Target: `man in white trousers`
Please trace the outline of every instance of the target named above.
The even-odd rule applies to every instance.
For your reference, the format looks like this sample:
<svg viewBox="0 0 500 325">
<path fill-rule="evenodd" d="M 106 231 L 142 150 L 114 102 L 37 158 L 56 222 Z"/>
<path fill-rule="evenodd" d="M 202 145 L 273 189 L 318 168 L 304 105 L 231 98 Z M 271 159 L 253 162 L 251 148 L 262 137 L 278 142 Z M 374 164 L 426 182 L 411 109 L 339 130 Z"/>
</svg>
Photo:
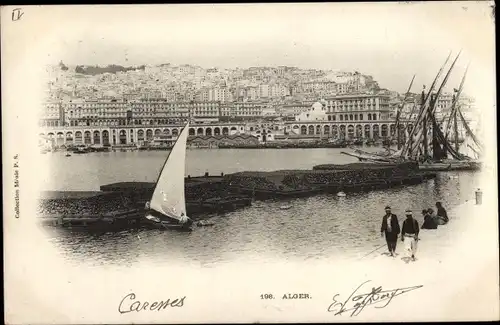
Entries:
<svg viewBox="0 0 500 325">
<path fill-rule="evenodd" d="M 409 257 L 411 257 L 412 261 L 415 261 L 415 256 L 417 248 L 417 244 L 419 231 L 419 226 L 417 220 L 413 218 L 412 211 L 408 208 L 405 213 L 406 214 L 406 218 L 403 222 L 401 235 L 401 239 L 405 244 L 405 249 Z"/>
</svg>

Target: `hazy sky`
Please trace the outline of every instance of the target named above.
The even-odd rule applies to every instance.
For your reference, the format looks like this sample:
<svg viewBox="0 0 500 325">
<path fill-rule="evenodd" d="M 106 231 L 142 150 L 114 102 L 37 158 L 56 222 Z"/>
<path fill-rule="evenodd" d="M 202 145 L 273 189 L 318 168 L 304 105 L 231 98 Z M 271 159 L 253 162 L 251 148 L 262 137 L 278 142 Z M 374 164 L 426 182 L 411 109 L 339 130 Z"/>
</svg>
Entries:
<svg viewBox="0 0 500 325">
<path fill-rule="evenodd" d="M 450 83 L 457 87 L 466 65 L 470 63 L 468 82 L 492 82 L 494 65 L 494 26 L 488 2 L 449 3 L 397 4 L 374 3 L 234 5 L 200 5 L 82 6 L 41 8 L 39 16 L 53 23 L 44 25 L 47 57 L 52 64 L 62 60 L 67 64 L 112 64 L 133 65 L 167 63 L 180 64 L 195 64 L 204 67 L 237 67 L 290 65 L 305 68 L 355 70 L 374 76 L 381 86 L 400 91 L 405 91 L 413 74 L 417 74 L 414 91 L 419 91 L 424 83 L 429 84 L 450 51 L 455 54 L 462 50 L 462 54 Z"/>
</svg>

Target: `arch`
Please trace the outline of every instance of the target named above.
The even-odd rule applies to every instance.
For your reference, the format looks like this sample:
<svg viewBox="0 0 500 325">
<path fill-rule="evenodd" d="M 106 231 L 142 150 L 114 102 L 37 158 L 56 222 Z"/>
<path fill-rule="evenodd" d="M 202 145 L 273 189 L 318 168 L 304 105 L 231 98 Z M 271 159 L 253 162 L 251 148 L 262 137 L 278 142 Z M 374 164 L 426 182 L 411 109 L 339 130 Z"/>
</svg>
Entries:
<svg viewBox="0 0 500 325">
<path fill-rule="evenodd" d="M 189 132 L 188 135 L 193 136 L 195 135 L 195 129 L 193 128 L 189 128 Z"/>
<path fill-rule="evenodd" d="M 127 136 L 126 131 L 122 129 L 122 130 L 119 131 L 119 143 L 122 144 L 126 144 L 127 142 Z"/>
<path fill-rule="evenodd" d="M 308 134 L 310 135 L 314 135 L 314 133 L 315 129 L 313 125 L 309 125 L 308 128 Z"/>
<path fill-rule="evenodd" d="M 337 125 L 333 125 L 332 128 L 332 135 L 334 138 L 338 138 L 339 134 L 338 131 L 338 127 Z"/>
<path fill-rule="evenodd" d="M 57 138 L 56 141 L 57 145 L 63 145 L 64 143 L 64 134 L 62 132 L 58 132 L 57 134 Z"/>
<path fill-rule="evenodd" d="M 170 129 L 166 128 L 164 131 L 165 136 L 166 135 L 170 135 Z"/>
<path fill-rule="evenodd" d="M 367 116 L 368 120 L 371 120 L 372 118 L 371 112 L 370 114 L 369 112 Z"/>
<path fill-rule="evenodd" d="M 300 128 L 301 132 L 299 133 L 302 135 L 306 135 L 307 133 L 307 127 L 304 125 L 303 124 Z"/>
<path fill-rule="evenodd" d="M 147 141 L 151 141 L 153 138 L 153 130 L 151 129 L 147 129 L 146 132 L 146 139 Z"/>
<path fill-rule="evenodd" d="M 212 136 L 212 128 L 208 127 L 210 128 L 208 128 L 205 130 L 205 134 L 208 136 Z"/>
<path fill-rule="evenodd" d="M 395 124 L 390 124 L 389 131 L 390 129 L 390 135 L 394 135 L 392 134 L 396 135 L 396 129 Z"/>
<path fill-rule="evenodd" d="M 293 124 L 292 129 L 296 130 L 300 128 L 298 125 L 294 125 Z"/>
<path fill-rule="evenodd" d="M 339 120 L 342 121 L 343 121 L 343 115 L 339 115 Z"/>
<path fill-rule="evenodd" d="M 375 112 L 372 116 L 373 121 L 374 120 L 377 120 L 377 115 Z"/>
<path fill-rule="evenodd" d="M 324 134 L 330 134 L 330 127 L 329 125 L 325 125 L 324 128 Z"/>
<path fill-rule="evenodd" d="M 315 130 L 315 134 L 321 134 L 321 125 L 316 125 Z"/>
<path fill-rule="evenodd" d="M 203 127 L 202 129 L 201 127 L 197 129 L 197 135 L 203 135 L 204 133 Z"/>
<path fill-rule="evenodd" d="M 357 138 L 361 138 L 363 135 L 363 130 L 361 125 L 357 125 L 356 128 L 356 136 Z"/>
<path fill-rule="evenodd" d="M 73 133 L 70 131 L 66 132 L 66 134 L 65 139 L 67 144 L 72 144 L 73 142 Z"/>
<path fill-rule="evenodd" d="M 105 129 L 102 133 L 103 143 L 103 145 L 109 145 L 109 132 L 106 130 Z"/>
<path fill-rule="evenodd" d="M 84 134 L 84 144 L 91 144 L 92 140 L 91 139 L 91 132 L 89 131 L 85 131 Z"/>
<path fill-rule="evenodd" d="M 381 131 L 380 130 L 380 135 L 385 138 L 386 137 L 390 134 L 388 134 L 388 129 L 389 129 L 387 125 L 388 124 L 382 124 Z"/>
<path fill-rule="evenodd" d="M 387 124 L 383 124 L 381 127 L 381 136 L 383 137 L 387 137 L 388 135 L 388 128 Z"/>
<path fill-rule="evenodd" d="M 237 131 L 237 128 L 233 126 L 233 127 L 230 128 L 230 131 Z M 268 131 L 269 131 L 269 130 L 268 129 Z"/>
<path fill-rule="evenodd" d="M 223 127 L 222 130 L 222 135 L 228 135 L 229 133 L 229 129 L 227 127 Z"/>
<path fill-rule="evenodd" d="M 347 130 L 348 137 L 350 138 L 354 137 L 354 125 L 348 125 Z"/>
<path fill-rule="evenodd" d="M 341 138 L 345 138 L 346 134 L 346 125 L 341 125 L 340 128 L 340 134 L 339 134 Z"/>
<path fill-rule="evenodd" d="M 369 124 L 365 124 L 364 129 L 364 137 L 366 138 L 370 138 L 371 125 Z"/>
<path fill-rule="evenodd" d="M 350 114 L 349 116 L 349 120 L 353 120 L 354 119 L 353 114 Z"/>
<path fill-rule="evenodd" d="M 138 141 L 144 141 L 145 137 L 144 139 L 145 134 L 144 130 L 140 129 L 139 131 L 138 129 L 137 135 Z"/>
<path fill-rule="evenodd" d="M 54 133 L 50 132 L 47 134 L 47 135 L 49 139 L 53 139 L 54 137 Z"/>
<path fill-rule="evenodd" d="M 77 144 L 81 144 L 83 141 L 83 136 L 81 131 L 76 131 L 75 134 L 75 143 Z"/>
<path fill-rule="evenodd" d="M 180 131 L 176 128 L 173 128 L 172 131 L 172 135 L 174 136 L 178 136 L 179 132 Z"/>
<path fill-rule="evenodd" d="M 219 136 L 221 133 L 221 131 L 219 127 L 215 127 L 214 130 L 214 135 Z"/>
<path fill-rule="evenodd" d="M 252 127 L 250 127 L 250 132 L 253 132 L 254 130 L 254 128 Z"/>
<path fill-rule="evenodd" d="M 331 117 L 332 119 L 331 115 L 328 115 L 328 121 L 331 121 Z"/>
<path fill-rule="evenodd" d="M 379 126 L 378 124 L 374 124 L 372 128 L 373 130 L 373 136 L 375 139 L 379 137 L 380 135 L 379 130 Z"/>
<path fill-rule="evenodd" d="M 99 131 L 95 130 L 93 134 L 93 138 L 94 144 L 101 144 L 101 133 Z"/>
<path fill-rule="evenodd" d="M 155 129 L 154 134 L 155 137 L 157 137 L 161 135 L 162 133 L 161 129 Z"/>
</svg>

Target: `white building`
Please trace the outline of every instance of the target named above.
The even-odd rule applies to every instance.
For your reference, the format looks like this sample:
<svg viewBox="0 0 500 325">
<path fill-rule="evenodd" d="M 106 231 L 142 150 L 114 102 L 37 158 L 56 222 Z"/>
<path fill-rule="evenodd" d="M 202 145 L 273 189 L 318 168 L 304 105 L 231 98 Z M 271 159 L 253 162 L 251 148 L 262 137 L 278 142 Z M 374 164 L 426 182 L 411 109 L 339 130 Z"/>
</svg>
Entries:
<svg viewBox="0 0 500 325">
<path fill-rule="evenodd" d="M 313 121 L 327 121 L 328 119 L 327 111 L 326 106 L 319 102 L 315 102 L 309 110 L 303 112 L 296 116 L 296 121 L 304 122 Z"/>
</svg>

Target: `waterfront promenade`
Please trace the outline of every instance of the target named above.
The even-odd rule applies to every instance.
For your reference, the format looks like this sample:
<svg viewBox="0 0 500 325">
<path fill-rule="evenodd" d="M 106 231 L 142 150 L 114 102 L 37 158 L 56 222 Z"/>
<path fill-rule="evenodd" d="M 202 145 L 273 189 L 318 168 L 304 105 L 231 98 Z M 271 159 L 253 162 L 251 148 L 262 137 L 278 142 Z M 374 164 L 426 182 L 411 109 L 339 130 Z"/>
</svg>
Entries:
<svg viewBox="0 0 500 325">
<path fill-rule="evenodd" d="M 451 221 L 446 225 L 440 226 L 435 230 L 422 229 L 419 235 L 420 239 L 415 262 L 407 262 L 402 259 L 405 255 L 403 242 L 398 241 L 397 253 L 398 257 L 394 258 L 381 254 L 385 252 L 385 247 L 374 253 L 362 258 L 357 261 L 366 268 L 377 270 L 390 269 L 395 276 L 392 283 L 414 284 L 423 285 L 421 303 L 415 306 L 417 310 L 411 319 L 417 321 L 462 320 L 491 320 L 499 316 L 499 308 L 491 309 L 491 304 L 485 302 L 498 300 L 499 294 L 498 238 L 496 229 L 498 229 L 498 216 L 495 204 L 491 201 L 477 205 L 471 194 L 471 199 L 447 210 Z M 419 211 L 414 209 L 414 215 L 421 226 L 423 221 Z M 401 223 L 403 217 L 399 217 Z"/>
</svg>

